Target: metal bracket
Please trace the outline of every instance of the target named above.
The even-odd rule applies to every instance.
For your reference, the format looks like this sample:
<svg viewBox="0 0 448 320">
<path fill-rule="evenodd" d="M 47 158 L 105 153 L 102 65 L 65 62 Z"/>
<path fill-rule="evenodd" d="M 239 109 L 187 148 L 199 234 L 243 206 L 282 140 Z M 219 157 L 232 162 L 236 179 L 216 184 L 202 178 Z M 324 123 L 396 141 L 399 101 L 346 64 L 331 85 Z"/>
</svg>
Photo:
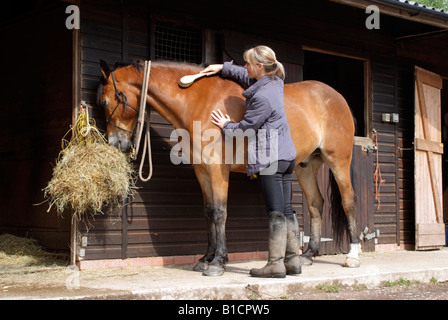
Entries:
<svg viewBox="0 0 448 320">
<path fill-rule="evenodd" d="M 309 243 L 310 239 L 310 236 L 305 236 L 303 231 L 302 231 L 300 232 L 299 233 L 299 244 L 301 248 L 303 248 L 305 243 Z M 331 238 L 320 238 L 321 243 L 322 242 L 326 242 L 333 241 L 333 239 Z"/>
<path fill-rule="evenodd" d="M 354 145 L 356 145 L 361 146 L 362 150 L 362 151 L 371 152 L 375 152 L 377 149 L 376 145 L 373 142 L 370 138 L 364 137 L 355 136 L 354 139 Z"/>
<path fill-rule="evenodd" d="M 369 233 L 369 230 L 367 226 L 366 226 L 364 230 L 361 233 L 359 239 L 362 241 L 367 241 L 373 239 L 374 239 L 375 244 L 377 244 L 380 233 L 379 229 Z"/>
<path fill-rule="evenodd" d="M 412 147 L 397 147 L 399 151 L 410 151 L 414 149 L 414 142 L 412 142 Z"/>
</svg>

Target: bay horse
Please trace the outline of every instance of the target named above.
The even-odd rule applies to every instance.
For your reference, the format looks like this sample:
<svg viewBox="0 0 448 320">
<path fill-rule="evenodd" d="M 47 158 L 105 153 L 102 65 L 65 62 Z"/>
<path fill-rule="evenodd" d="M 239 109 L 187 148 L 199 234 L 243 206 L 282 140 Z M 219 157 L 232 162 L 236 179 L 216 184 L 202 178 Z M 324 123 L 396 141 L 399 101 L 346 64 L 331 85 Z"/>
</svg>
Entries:
<svg viewBox="0 0 448 320">
<path fill-rule="evenodd" d="M 332 219 L 336 238 L 341 239 L 342 235 L 348 233 L 350 240 L 350 250 L 343 266 L 350 267 L 359 267 L 360 263 L 358 253 L 361 247 L 357 235 L 355 204 L 355 196 L 351 181 L 350 170 L 355 129 L 352 114 L 344 97 L 326 84 L 316 81 L 305 81 L 284 85 L 284 103 L 292 138 L 297 152 L 295 172 L 301 188 L 305 195 L 311 219 L 311 232 L 308 248 L 300 257 L 303 264 L 312 264 L 312 258 L 318 254 L 321 234 L 321 221 L 324 201 L 317 184 L 316 175 L 323 163 L 327 164 L 331 171 L 331 176 L 338 186 L 333 188 Z M 245 101 L 242 96 L 243 88 L 235 82 L 218 76 L 206 77 L 196 81 L 190 88 L 183 88 L 178 85 L 179 79 L 186 75 L 195 74 L 202 70 L 201 66 L 169 62 L 153 62 L 148 85 L 146 103 L 172 124 L 174 128 L 187 130 L 193 136 L 194 122 L 200 121 L 202 133 L 207 130 L 217 128 L 211 121 L 211 112 L 219 108 L 224 114 L 228 114 L 234 123 L 240 121 L 245 113 Z M 206 163 L 206 161 L 192 162 L 194 171 L 202 190 L 205 214 L 208 230 L 208 246 L 205 254 L 194 267 L 194 271 L 202 271 L 203 275 L 218 276 L 224 273 L 227 256 L 225 226 L 227 215 L 227 202 L 230 172 L 246 172 L 245 163 Z M 134 130 L 136 126 L 143 79 L 143 65 L 139 63 L 118 67 L 112 71 L 105 61 L 100 61 L 102 78 L 98 91 L 98 103 L 104 107 L 107 124 L 107 136 L 110 145 L 118 147 L 125 152 L 129 151 Z M 212 142 L 202 140 L 201 150 Z"/>
</svg>

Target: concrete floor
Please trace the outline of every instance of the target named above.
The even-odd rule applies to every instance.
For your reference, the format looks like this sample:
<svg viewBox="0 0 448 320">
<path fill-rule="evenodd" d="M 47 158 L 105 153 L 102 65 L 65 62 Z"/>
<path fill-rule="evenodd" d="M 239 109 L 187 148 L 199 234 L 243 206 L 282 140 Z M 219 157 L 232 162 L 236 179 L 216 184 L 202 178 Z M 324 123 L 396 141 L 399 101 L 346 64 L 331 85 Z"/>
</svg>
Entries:
<svg viewBox="0 0 448 320">
<path fill-rule="evenodd" d="M 38 270 L 4 270 L 0 267 L 0 299 L 128 299 L 167 300 L 280 299 L 322 284 L 359 285 L 374 287 L 385 281 L 393 281 L 401 278 L 426 282 L 436 279 L 441 282 L 448 281 L 448 247 L 439 250 L 431 251 L 398 251 L 361 253 L 361 268 L 351 269 L 342 267 L 346 255 L 331 255 L 315 257 L 313 265 L 303 267 L 301 276 L 288 276 L 283 279 L 270 279 L 254 278 L 249 275 L 250 268 L 259 268 L 265 265 L 266 261 L 235 261 L 228 264 L 224 275 L 220 277 L 205 277 L 200 273 L 192 271 L 193 264 L 152 267 L 132 267 L 77 271 L 68 267 L 43 268 Z"/>
</svg>

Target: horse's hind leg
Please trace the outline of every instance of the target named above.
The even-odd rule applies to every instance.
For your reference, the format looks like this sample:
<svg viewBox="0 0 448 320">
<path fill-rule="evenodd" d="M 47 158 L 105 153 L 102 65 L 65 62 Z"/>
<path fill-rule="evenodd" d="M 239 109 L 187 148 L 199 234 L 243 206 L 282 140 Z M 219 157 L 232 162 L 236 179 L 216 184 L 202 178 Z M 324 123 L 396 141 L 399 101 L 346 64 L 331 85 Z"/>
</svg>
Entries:
<svg viewBox="0 0 448 320">
<path fill-rule="evenodd" d="M 301 188 L 305 195 L 310 216 L 311 223 L 310 221 L 311 228 L 310 239 L 307 250 L 300 256 L 301 264 L 306 265 L 312 264 L 312 258 L 318 254 L 321 235 L 321 229 L 323 205 L 324 201 L 322 196 L 318 187 L 316 176 L 319 169 L 323 163 L 320 157 L 313 157 L 305 167 L 297 165 L 295 171 Z"/>
<path fill-rule="evenodd" d="M 350 175 L 350 162 L 343 165 L 338 166 L 332 165 L 330 166 L 339 189 L 341 196 L 342 206 L 344 210 L 347 221 L 350 240 L 350 250 L 345 260 L 344 267 L 360 267 L 359 253 L 361 250 L 361 246 L 357 234 L 356 211 L 356 197 L 352 185 Z"/>
</svg>

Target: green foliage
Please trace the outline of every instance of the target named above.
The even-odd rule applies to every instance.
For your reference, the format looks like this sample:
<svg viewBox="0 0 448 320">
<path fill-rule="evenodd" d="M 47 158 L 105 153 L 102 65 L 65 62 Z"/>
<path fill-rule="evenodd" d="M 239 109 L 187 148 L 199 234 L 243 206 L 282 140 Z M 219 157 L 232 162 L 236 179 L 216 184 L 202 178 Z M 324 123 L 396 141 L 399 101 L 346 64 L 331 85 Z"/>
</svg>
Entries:
<svg viewBox="0 0 448 320">
<path fill-rule="evenodd" d="M 437 278 L 433 277 L 430 279 L 430 283 L 435 285 L 439 283 Z"/>
<path fill-rule="evenodd" d="M 319 291 L 320 291 L 328 293 L 337 293 L 339 291 L 339 287 L 337 285 L 333 284 L 321 284 L 315 287 Z"/>
<path fill-rule="evenodd" d="M 385 287 L 402 286 L 408 286 L 412 284 L 412 282 L 411 280 L 407 280 L 403 278 L 398 279 L 400 280 L 394 281 L 386 281 L 384 284 Z"/>
<path fill-rule="evenodd" d="M 448 0 L 418 0 L 417 3 L 426 5 L 427 6 L 433 7 L 437 9 L 442 9 L 446 11 L 448 11 Z"/>
</svg>

